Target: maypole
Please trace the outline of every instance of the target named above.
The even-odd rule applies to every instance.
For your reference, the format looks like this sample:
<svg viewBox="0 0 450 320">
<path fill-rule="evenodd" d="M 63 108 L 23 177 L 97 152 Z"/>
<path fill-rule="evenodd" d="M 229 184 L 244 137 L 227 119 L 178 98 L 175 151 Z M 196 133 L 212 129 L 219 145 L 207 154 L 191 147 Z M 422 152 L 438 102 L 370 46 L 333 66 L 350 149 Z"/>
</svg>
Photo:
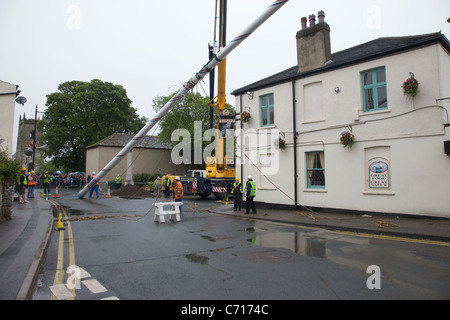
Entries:
<svg viewBox="0 0 450 320">
<path fill-rule="evenodd" d="M 128 144 L 101 170 L 78 194 L 78 198 L 83 198 L 89 190 L 120 162 L 121 159 L 132 150 L 137 143 L 153 128 L 169 111 L 213 69 L 229 54 L 267 20 L 284 5 L 290 0 L 278 0 L 268 7 L 255 21 L 236 37 L 212 59 L 198 72 L 182 86 L 172 99 L 158 112 L 154 118 L 150 120 Z"/>
</svg>

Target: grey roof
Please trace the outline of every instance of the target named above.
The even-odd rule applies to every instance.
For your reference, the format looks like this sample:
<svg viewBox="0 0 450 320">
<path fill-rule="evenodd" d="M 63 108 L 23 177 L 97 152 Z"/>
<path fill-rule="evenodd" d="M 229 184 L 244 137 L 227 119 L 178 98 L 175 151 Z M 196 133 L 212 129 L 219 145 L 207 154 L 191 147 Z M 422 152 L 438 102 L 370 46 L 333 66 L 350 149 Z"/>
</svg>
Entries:
<svg viewBox="0 0 450 320">
<path fill-rule="evenodd" d="M 234 96 L 254 90 L 272 86 L 282 83 L 310 76 L 316 74 L 326 72 L 371 60 L 377 59 L 383 57 L 417 49 L 440 43 L 450 54 L 450 42 L 441 32 L 427 34 L 411 36 L 380 38 L 348 49 L 335 53 L 331 55 L 331 61 L 327 62 L 324 66 L 317 69 L 306 72 L 300 73 L 297 66 L 288 69 L 264 79 L 231 92 Z"/>
<path fill-rule="evenodd" d="M 89 146 L 85 149 L 89 149 L 102 146 L 107 147 L 124 147 L 128 142 L 132 140 L 135 135 L 118 133 L 116 133 L 104 139 L 99 142 Z M 135 148 L 162 149 L 171 150 L 173 146 L 169 143 L 161 142 L 157 136 L 145 136 L 136 144 Z"/>
</svg>

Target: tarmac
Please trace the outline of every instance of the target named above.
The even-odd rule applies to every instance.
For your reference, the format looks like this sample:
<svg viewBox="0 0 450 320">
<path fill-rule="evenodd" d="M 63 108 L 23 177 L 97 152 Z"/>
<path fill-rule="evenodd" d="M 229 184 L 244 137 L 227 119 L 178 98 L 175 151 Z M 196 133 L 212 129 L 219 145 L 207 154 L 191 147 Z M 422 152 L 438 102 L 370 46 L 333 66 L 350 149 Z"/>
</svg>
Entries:
<svg viewBox="0 0 450 320">
<path fill-rule="evenodd" d="M 310 210 L 284 210 L 257 208 L 257 214 L 245 214 L 245 209 L 234 211 L 232 202 L 230 203 L 221 203 L 207 211 L 207 214 L 219 215 L 239 219 L 248 219 L 267 222 L 276 223 L 348 233 L 360 236 L 375 237 L 393 240 L 419 242 L 450 247 L 450 219 L 446 218 L 403 215 L 375 215 L 353 214 L 342 212 L 317 212 Z M 57 222 L 53 215 L 49 202 L 39 197 L 32 199 L 28 199 L 28 203 L 20 204 L 14 200 L 12 219 L 0 224 L 0 300 L 26 300 L 31 298 L 49 242 L 50 236 Z"/>
</svg>

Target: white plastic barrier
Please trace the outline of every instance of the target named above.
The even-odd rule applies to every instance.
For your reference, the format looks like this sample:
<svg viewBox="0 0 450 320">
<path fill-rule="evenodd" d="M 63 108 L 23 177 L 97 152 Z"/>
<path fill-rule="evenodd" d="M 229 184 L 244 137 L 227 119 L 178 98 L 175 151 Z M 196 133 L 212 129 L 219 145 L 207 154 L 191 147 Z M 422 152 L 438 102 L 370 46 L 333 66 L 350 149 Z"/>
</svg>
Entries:
<svg viewBox="0 0 450 320">
<path fill-rule="evenodd" d="M 170 215 L 170 220 L 173 221 L 175 217 L 177 222 L 181 222 L 180 211 L 180 206 L 184 205 L 183 204 L 182 202 L 162 202 L 160 203 L 156 203 L 155 205 L 156 207 L 154 221 L 157 222 L 159 218 L 159 223 L 165 223 L 164 215 Z M 171 206 L 170 210 L 164 210 L 165 205 L 166 206 Z"/>
</svg>

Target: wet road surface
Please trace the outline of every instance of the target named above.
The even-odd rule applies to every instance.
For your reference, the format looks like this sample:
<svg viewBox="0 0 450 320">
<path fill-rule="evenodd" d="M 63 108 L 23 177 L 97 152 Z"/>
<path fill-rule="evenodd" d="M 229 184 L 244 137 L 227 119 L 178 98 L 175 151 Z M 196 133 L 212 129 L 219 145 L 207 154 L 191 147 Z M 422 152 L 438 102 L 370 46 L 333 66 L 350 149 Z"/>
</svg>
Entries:
<svg viewBox="0 0 450 320">
<path fill-rule="evenodd" d="M 154 223 L 153 199 L 125 199 L 119 198 L 77 199 L 74 193 L 64 193 L 57 203 L 52 199 L 56 217 L 59 211 L 68 217 L 64 231 L 54 231 L 38 286 L 33 296 L 35 300 L 59 299 L 94 300 L 104 299 L 145 300 L 245 300 L 279 299 L 286 300 L 309 299 L 450 299 L 450 247 L 365 238 L 322 230 L 219 216 L 206 212 L 207 208 L 222 205 L 213 199 L 185 198 L 181 222 Z M 68 274 L 67 269 L 71 264 L 76 265 Z"/>
</svg>

